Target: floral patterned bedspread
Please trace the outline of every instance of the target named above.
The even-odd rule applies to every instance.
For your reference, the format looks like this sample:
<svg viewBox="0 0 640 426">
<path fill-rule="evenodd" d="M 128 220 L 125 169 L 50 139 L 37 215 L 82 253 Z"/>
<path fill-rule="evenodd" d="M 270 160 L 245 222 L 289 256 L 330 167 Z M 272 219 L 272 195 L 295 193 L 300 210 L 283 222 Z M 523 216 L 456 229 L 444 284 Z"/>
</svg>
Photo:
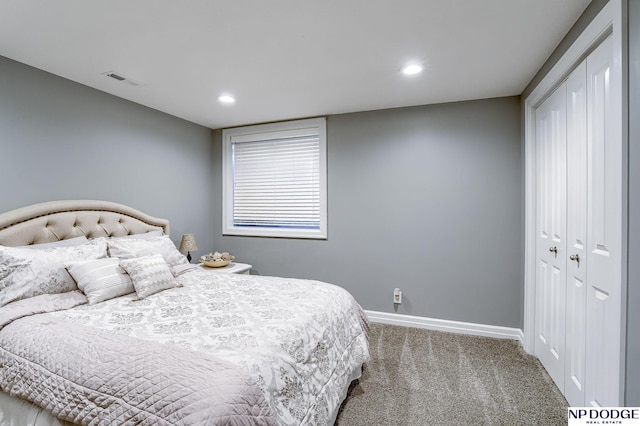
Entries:
<svg viewBox="0 0 640 426">
<path fill-rule="evenodd" d="M 202 351 L 241 366 L 254 376 L 265 394 L 271 409 L 282 425 L 324 425 L 332 423 L 351 380 L 369 358 L 367 334 L 368 325 L 365 314 L 350 294 L 340 287 L 316 281 L 246 275 L 217 274 L 198 268 L 177 277 L 183 287 L 166 290 L 138 301 L 134 294 L 91 305 L 84 305 L 68 310 L 44 314 L 58 316 L 90 326 L 110 330 L 130 336 L 178 346 L 194 351 Z"/>
</svg>

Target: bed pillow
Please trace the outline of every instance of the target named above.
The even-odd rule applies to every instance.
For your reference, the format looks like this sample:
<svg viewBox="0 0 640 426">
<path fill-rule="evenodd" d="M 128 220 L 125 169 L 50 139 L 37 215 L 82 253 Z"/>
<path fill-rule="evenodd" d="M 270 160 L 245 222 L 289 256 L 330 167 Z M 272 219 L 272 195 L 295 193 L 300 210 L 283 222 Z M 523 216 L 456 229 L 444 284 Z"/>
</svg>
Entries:
<svg viewBox="0 0 640 426">
<path fill-rule="evenodd" d="M 171 267 L 189 263 L 185 256 L 178 251 L 171 239 L 167 236 L 155 237 L 145 239 L 111 239 L 107 240 L 110 257 L 117 257 L 121 259 L 129 259 L 144 256 L 149 256 L 155 254 L 161 254 L 167 264 Z"/>
<path fill-rule="evenodd" d="M 120 264 L 127 272 L 130 276 L 137 295 L 141 298 L 143 298 L 163 290 L 176 287 L 177 283 L 169 267 L 161 254 L 150 255 L 131 259 L 121 259 Z"/>
<path fill-rule="evenodd" d="M 51 248 L 42 250 L 0 246 L 0 307 L 11 302 L 43 294 L 56 294 L 78 289 L 76 284 L 65 268 L 65 263 L 80 260 L 89 260 L 107 257 L 107 246 L 105 241 L 93 240 L 79 246 Z"/>
<path fill-rule="evenodd" d="M 68 247 L 77 246 L 85 244 L 89 240 L 85 236 L 82 236 L 73 238 L 61 240 L 49 243 L 28 245 L 29 246 L 22 246 L 19 248 L 34 249 L 42 250 L 44 249 L 51 248 Z"/>
<path fill-rule="evenodd" d="M 100 259 L 67 263 L 66 268 L 77 284 L 79 288 L 86 296 L 90 305 L 106 300 L 131 293 L 135 291 L 130 277 L 127 273 L 120 265 L 120 259 L 116 258 L 103 258 Z"/>
<path fill-rule="evenodd" d="M 111 238 L 118 239 L 147 239 L 155 237 L 160 237 L 164 235 L 162 230 L 153 230 L 155 231 L 150 231 L 145 233 L 139 234 L 132 234 L 120 237 L 113 237 Z"/>
</svg>

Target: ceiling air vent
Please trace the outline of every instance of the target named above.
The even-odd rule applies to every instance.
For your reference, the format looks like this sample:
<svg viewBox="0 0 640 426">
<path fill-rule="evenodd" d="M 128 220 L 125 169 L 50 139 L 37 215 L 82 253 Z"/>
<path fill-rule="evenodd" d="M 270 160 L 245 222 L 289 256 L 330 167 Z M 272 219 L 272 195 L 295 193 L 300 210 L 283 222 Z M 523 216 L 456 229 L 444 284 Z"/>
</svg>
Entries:
<svg viewBox="0 0 640 426">
<path fill-rule="evenodd" d="M 145 86 L 145 84 L 133 80 L 125 76 L 120 73 L 113 71 L 108 71 L 101 74 L 104 75 L 113 79 L 120 82 L 123 82 L 135 87 Z"/>
<path fill-rule="evenodd" d="M 117 74 L 113 73 L 108 73 L 107 76 L 117 80 L 119 81 L 123 81 L 127 79 L 126 78 Z"/>
</svg>

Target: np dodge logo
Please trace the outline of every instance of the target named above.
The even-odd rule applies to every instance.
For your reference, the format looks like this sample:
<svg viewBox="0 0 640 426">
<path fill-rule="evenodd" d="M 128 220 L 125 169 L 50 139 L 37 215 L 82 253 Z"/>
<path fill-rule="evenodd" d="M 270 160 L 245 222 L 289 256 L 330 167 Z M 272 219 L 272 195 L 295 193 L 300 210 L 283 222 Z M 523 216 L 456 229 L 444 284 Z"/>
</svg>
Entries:
<svg viewBox="0 0 640 426">
<path fill-rule="evenodd" d="M 640 425 L 640 407 L 601 407 L 597 408 L 591 407 L 572 407 L 568 409 L 568 426 L 589 425 Z"/>
</svg>

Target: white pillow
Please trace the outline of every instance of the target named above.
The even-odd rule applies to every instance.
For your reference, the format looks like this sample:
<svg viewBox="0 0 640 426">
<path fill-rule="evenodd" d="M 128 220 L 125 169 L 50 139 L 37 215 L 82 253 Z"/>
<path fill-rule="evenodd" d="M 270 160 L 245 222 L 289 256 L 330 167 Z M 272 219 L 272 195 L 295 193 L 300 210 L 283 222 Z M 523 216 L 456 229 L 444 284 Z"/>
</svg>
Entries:
<svg viewBox="0 0 640 426">
<path fill-rule="evenodd" d="M 153 230 L 155 231 L 150 231 L 145 233 L 139 234 L 132 234 L 120 237 L 113 237 L 111 238 L 120 239 L 147 239 L 155 237 L 159 237 L 164 235 L 162 230 Z"/>
<path fill-rule="evenodd" d="M 116 258 L 105 258 L 101 259 L 67 263 L 66 268 L 76 282 L 79 288 L 86 296 L 90 305 L 106 300 L 131 293 L 135 291 L 130 277 L 120 265 L 120 259 Z"/>
<path fill-rule="evenodd" d="M 51 248 L 68 247 L 77 246 L 85 244 L 88 240 L 84 235 L 79 237 L 71 238 L 48 243 L 28 245 L 29 246 L 22 246 L 18 248 L 35 249 L 41 250 Z"/>
<path fill-rule="evenodd" d="M 121 259 L 128 259 L 157 254 L 161 254 L 168 265 L 173 266 L 189 263 L 185 256 L 178 251 L 171 239 L 167 236 L 163 236 L 146 239 L 111 239 L 107 240 L 110 257 L 117 257 Z"/>
<path fill-rule="evenodd" d="M 150 256 L 146 256 L 130 259 L 124 259 L 120 260 L 120 264 L 127 272 L 130 276 L 137 295 L 141 298 L 145 297 L 166 289 L 176 287 L 177 283 L 162 255 L 156 254 Z"/>
<path fill-rule="evenodd" d="M 42 250 L 0 246 L 0 307 L 8 303 L 42 294 L 56 294 L 78 289 L 75 282 L 65 269 L 65 263 L 73 261 L 103 258 L 107 256 L 107 246 L 104 240 L 93 240 L 79 246 L 51 248 Z"/>
</svg>

